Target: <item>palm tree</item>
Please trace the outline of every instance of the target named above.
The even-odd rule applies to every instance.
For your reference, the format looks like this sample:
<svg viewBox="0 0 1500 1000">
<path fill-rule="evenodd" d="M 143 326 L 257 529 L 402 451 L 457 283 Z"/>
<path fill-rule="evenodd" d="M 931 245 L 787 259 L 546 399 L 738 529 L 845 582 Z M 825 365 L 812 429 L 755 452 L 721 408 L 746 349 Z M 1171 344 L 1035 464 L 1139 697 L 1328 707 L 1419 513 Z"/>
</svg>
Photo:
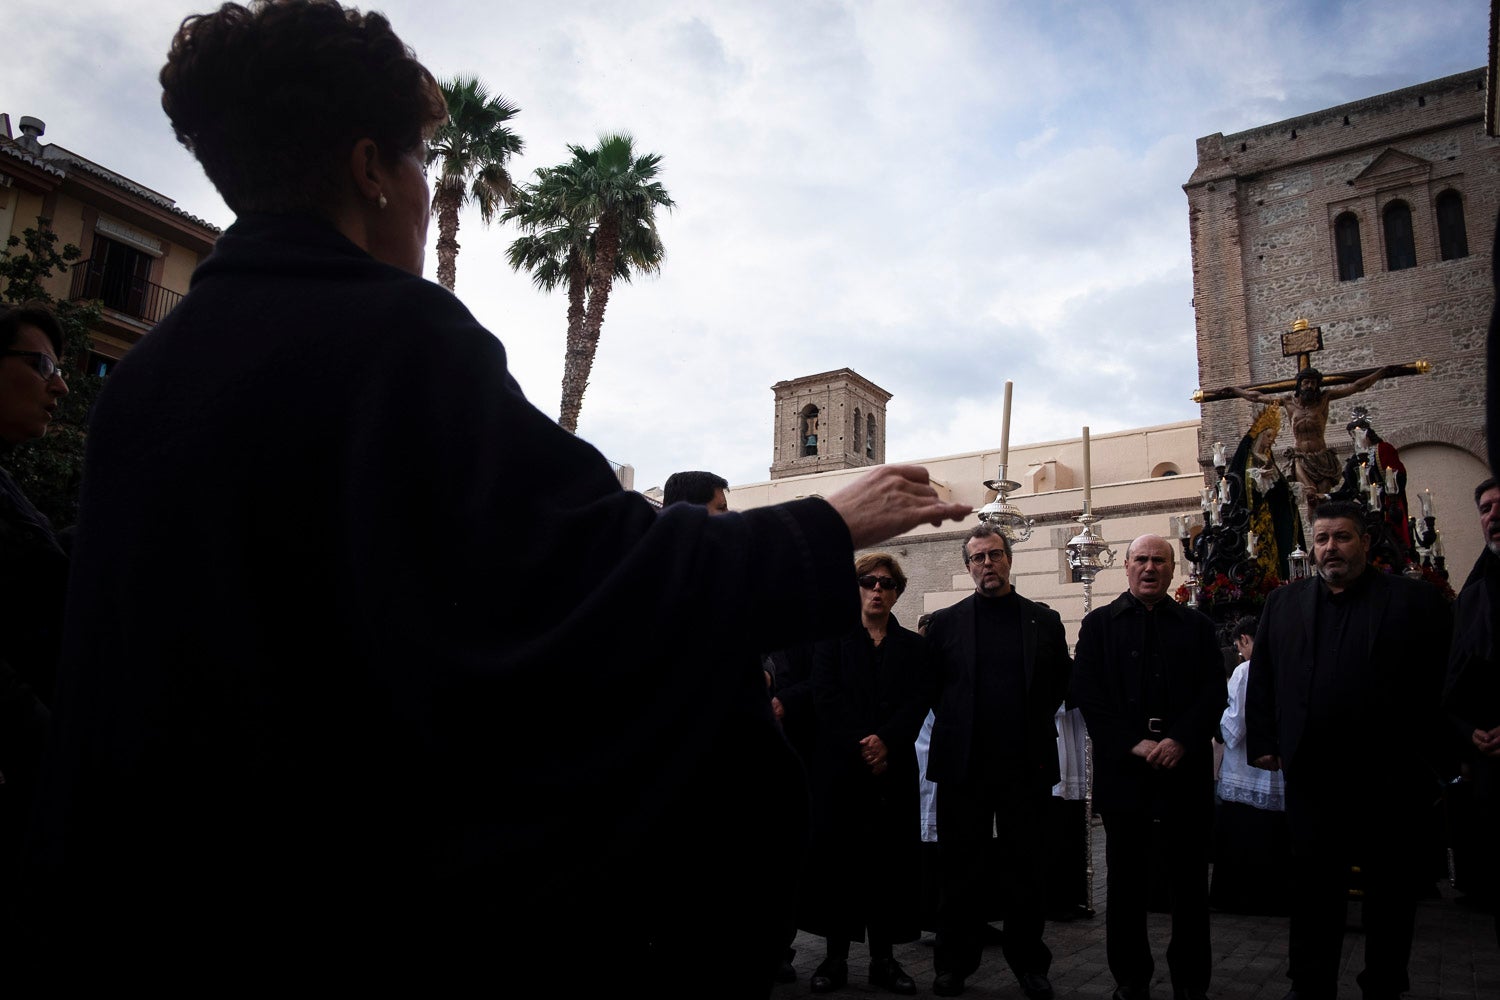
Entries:
<svg viewBox="0 0 1500 1000">
<path fill-rule="evenodd" d="M 428 146 L 426 165 L 440 164 L 434 187 L 432 207 L 438 222 L 438 282 L 451 291 L 455 285 L 460 207 L 469 202 L 477 203 L 484 223 L 492 222 L 501 202 L 511 204 L 516 190 L 505 165 L 511 156 L 522 151 L 524 141 L 504 124 L 521 110 L 501 96 L 492 97 L 476 77 L 459 77 L 440 83 L 449 111 L 449 119 L 438 128 Z"/>
<path fill-rule="evenodd" d="M 506 212 L 506 218 L 516 218 L 528 232 L 510 246 L 511 267 L 530 270 L 537 285 L 547 291 L 566 281 L 569 295 L 568 328 L 559 423 L 574 433 L 597 350 L 604 313 L 615 279 L 630 280 L 635 273 L 659 271 L 665 252 L 655 226 L 655 209 L 675 204 L 656 178 L 661 158 L 657 153 L 636 157 L 630 135 L 605 135 L 594 150 L 569 145 L 573 159 L 557 167 L 538 169 L 536 183 L 528 185 L 516 209 Z"/>
</svg>

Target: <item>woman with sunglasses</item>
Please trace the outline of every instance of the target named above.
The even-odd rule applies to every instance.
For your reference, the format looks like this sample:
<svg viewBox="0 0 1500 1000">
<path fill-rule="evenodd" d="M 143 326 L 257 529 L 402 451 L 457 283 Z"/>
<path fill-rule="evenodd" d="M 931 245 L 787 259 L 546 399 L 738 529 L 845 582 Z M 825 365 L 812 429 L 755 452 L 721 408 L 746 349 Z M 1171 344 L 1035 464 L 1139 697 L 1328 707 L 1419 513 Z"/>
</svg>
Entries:
<svg viewBox="0 0 1500 1000">
<path fill-rule="evenodd" d="M 47 518 L 32 505 L 7 470 L 0 467 L 0 607 L 4 608 L 6 626 L 0 641 L 0 910 L 15 896 L 11 889 L 47 726 L 60 643 L 68 560 Z M 57 365 L 63 342 L 61 326 L 50 311 L 37 303 L 14 307 L 0 305 L 0 461 L 16 446 L 43 436 L 67 387 Z"/>
<path fill-rule="evenodd" d="M 813 678 L 817 739 L 809 766 L 813 806 L 813 830 L 801 927 L 826 939 L 828 952 L 809 982 L 813 993 L 828 993 L 847 984 L 849 943 L 869 936 L 869 983 L 895 993 L 913 994 L 917 986 L 894 958 L 892 945 L 917 939 L 920 862 L 919 787 L 914 741 L 930 705 L 925 640 L 898 624 L 891 611 L 908 581 L 892 555 L 878 552 L 858 557 L 855 565 L 862 621 L 841 638 L 817 645 Z"/>
</svg>

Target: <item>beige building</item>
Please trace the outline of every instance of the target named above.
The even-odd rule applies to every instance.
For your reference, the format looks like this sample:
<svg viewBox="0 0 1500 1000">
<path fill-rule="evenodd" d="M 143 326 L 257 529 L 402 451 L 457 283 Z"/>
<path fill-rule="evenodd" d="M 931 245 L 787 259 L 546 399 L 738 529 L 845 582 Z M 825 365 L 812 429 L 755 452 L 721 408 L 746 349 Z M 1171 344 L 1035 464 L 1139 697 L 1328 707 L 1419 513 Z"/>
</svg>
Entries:
<svg viewBox="0 0 1500 1000">
<path fill-rule="evenodd" d="M 1140 533 L 1171 533 L 1173 516 L 1197 511 L 1202 479 L 1195 473 L 1198 421 L 1091 436 L 1090 457 L 1093 511 L 1103 519 L 1097 529 L 1116 551 L 1116 565 L 1100 574 L 1093 588 L 1095 607 L 1108 602 L 1125 589 L 1123 561 L 1126 544 Z M 1026 597 L 1049 604 L 1061 614 L 1072 643 L 1083 615 L 1084 585 L 1075 581 L 1066 560 L 1065 543 L 1081 529 L 1074 519 L 1082 512 L 1083 448 L 1080 437 L 1010 447 L 1007 474 L 1022 487 L 1008 499 L 1035 523 L 1029 540 L 1014 545 L 1013 582 Z M 908 589 L 895 609 L 898 620 L 913 628 L 920 613 L 951 605 L 973 591 L 972 582 L 962 563 L 961 544 L 979 518 L 972 516 L 960 525 L 924 526 L 880 548 L 896 555 L 909 579 Z M 926 466 L 940 496 L 978 508 L 995 498 L 982 484 L 997 477 L 1000 453 L 997 448 L 945 457 L 898 459 Z M 734 484 L 728 494 L 731 509 L 747 509 L 809 496 L 826 496 L 868 471 L 861 467 L 823 473 L 775 478 L 762 483 Z"/>
<path fill-rule="evenodd" d="M 84 257 L 70 266 L 68 274 L 54 276 L 48 290 L 57 300 L 98 300 L 104 309 L 100 324 L 93 332 L 89 370 L 102 375 L 176 304 L 187 290 L 191 273 L 219 236 L 219 229 L 179 209 L 173 200 L 55 143 L 42 143 L 46 125 L 36 118 L 22 117 L 15 135 L 8 115 L 0 114 L 0 240 L 19 235 L 45 217 L 62 245 L 73 244 L 81 248 Z"/>
</svg>

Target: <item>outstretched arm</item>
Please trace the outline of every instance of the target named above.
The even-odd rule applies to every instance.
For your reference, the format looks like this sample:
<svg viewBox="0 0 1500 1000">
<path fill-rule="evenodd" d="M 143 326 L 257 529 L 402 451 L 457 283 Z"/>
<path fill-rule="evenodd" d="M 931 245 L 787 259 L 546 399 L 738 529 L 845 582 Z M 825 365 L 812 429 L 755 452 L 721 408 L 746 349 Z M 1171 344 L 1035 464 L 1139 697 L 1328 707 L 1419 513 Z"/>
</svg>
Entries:
<svg viewBox="0 0 1500 1000">
<path fill-rule="evenodd" d="M 945 520 L 961 520 L 973 510 L 969 505 L 942 501 L 929 483 L 927 470 L 919 466 L 886 465 L 878 468 L 828 497 L 827 501 L 846 523 L 855 549 L 867 547 L 908 531 L 923 523 L 939 525 Z"/>
<path fill-rule="evenodd" d="M 1343 398 L 1368 388 L 1385 375 L 1389 371 L 1389 366 L 1384 366 L 1354 381 L 1344 385 L 1332 386 L 1325 390 L 1325 395 L 1331 399 Z"/>
<path fill-rule="evenodd" d="M 1227 391 L 1239 398 L 1258 403 L 1266 404 L 1279 402 L 1277 397 L 1268 395 L 1252 389 L 1230 386 Z"/>
</svg>

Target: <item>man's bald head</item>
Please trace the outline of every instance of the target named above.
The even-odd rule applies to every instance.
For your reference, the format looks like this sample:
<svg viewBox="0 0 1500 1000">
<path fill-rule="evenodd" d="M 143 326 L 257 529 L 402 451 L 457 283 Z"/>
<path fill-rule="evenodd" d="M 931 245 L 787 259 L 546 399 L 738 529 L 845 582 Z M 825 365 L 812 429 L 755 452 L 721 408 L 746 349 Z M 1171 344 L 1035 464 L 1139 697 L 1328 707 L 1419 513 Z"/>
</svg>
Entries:
<svg viewBox="0 0 1500 1000">
<path fill-rule="evenodd" d="M 1166 596 L 1175 570 L 1175 558 L 1170 544 L 1161 535 L 1145 534 L 1132 541 L 1126 552 L 1126 568 L 1128 587 L 1131 594 L 1147 605 L 1153 605 Z"/>
</svg>

